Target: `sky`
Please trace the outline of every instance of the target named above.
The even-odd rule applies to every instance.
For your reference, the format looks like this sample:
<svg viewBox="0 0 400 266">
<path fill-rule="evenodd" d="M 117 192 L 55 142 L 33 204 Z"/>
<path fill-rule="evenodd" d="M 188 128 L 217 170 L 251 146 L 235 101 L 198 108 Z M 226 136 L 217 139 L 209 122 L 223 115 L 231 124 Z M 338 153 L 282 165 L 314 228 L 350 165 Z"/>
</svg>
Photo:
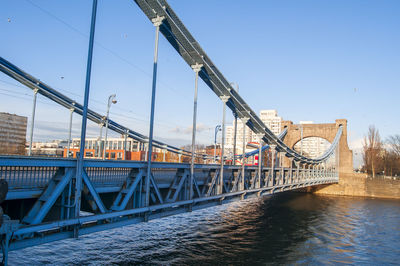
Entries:
<svg viewBox="0 0 400 266">
<path fill-rule="evenodd" d="M 239 93 L 255 112 L 265 109 L 276 109 L 282 118 L 297 123 L 304 120 L 319 123 L 334 123 L 335 119 L 348 119 L 348 141 L 351 148 L 358 150 L 370 125 L 376 125 L 383 139 L 400 132 L 399 104 L 400 94 L 400 1 L 339 0 L 335 1 L 298 0 L 274 1 L 205 0 L 201 1 L 169 0 L 170 4 L 185 25 L 226 78 L 239 85 Z M 0 0 L 0 56 L 73 99 L 83 102 L 92 0 L 55 1 L 44 0 Z M 148 136 L 155 29 L 133 0 L 99 0 L 97 16 L 89 107 L 104 115 L 108 96 L 116 92 L 118 102 L 110 108 L 110 118 Z M 190 143 L 194 92 L 194 73 L 162 35 L 160 40 L 154 136 L 173 145 Z M 39 95 L 36 112 L 34 140 L 67 138 L 69 111 Z M 198 143 L 209 144 L 213 142 L 214 128 L 222 120 L 222 103 L 204 83 L 200 80 L 198 110 Z M 33 92 L 0 72 L 0 111 L 27 116 L 30 121 Z M 89 122 L 87 137 L 96 137 L 99 133 L 99 127 Z M 80 118 L 76 114 L 73 125 L 73 138 L 80 135 Z M 234 117 L 228 111 L 227 122 L 231 123 Z"/>
</svg>

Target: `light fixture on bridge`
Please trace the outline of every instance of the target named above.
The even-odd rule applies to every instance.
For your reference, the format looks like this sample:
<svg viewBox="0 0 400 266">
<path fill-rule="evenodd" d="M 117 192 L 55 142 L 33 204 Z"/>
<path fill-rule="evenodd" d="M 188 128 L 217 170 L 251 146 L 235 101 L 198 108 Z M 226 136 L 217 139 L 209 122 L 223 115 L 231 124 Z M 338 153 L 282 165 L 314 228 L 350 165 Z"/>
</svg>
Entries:
<svg viewBox="0 0 400 266">
<path fill-rule="evenodd" d="M 117 102 L 116 98 L 116 94 L 113 94 L 108 97 L 107 111 L 106 118 L 106 123 L 105 138 L 103 154 L 103 160 L 104 160 L 106 155 L 107 139 L 108 134 L 109 116 L 109 111 L 112 104 L 116 104 Z"/>
</svg>

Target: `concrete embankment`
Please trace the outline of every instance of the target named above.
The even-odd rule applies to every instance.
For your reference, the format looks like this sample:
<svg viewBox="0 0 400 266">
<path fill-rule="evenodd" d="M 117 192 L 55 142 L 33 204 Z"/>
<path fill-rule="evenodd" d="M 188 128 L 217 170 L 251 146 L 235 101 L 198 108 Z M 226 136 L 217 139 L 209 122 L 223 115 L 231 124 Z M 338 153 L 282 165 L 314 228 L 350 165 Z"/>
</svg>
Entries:
<svg viewBox="0 0 400 266">
<path fill-rule="evenodd" d="M 377 178 L 371 178 L 366 176 L 366 174 L 351 173 L 347 174 L 341 174 L 339 179 L 339 183 L 331 185 L 317 187 L 312 191 L 317 194 L 341 195 L 350 196 L 357 196 L 368 197 L 400 199 L 400 179 L 386 178 L 379 177 Z"/>
</svg>

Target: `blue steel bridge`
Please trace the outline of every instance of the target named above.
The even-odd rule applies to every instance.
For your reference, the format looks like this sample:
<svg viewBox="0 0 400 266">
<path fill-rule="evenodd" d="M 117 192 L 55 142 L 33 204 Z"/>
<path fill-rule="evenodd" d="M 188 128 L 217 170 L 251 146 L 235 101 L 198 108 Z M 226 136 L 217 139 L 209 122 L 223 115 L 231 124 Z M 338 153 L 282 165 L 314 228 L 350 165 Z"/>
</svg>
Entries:
<svg viewBox="0 0 400 266">
<path fill-rule="evenodd" d="M 272 133 L 216 67 L 165 0 L 135 0 L 136 5 L 143 11 L 155 28 L 155 40 L 150 129 L 148 136 L 141 134 L 89 109 L 88 104 L 89 100 L 91 67 L 96 20 L 97 0 L 93 0 L 93 5 L 88 54 L 84 102 L 80 103 L 64 95 L 41 80 L 30 75 L 4 58 L 0 56 L 0 71 L 34 91 L 35 98 L 39 94 L 70 110 L 75 114 L 82 115 L 80 154 L 78 158 L 37 158 L 29 156 L 0 156 L 0 198 L 3 202 L 0 232 L 3 263 L 7 264 L 8 252 L 14 250 L 109 229 L 209 207 L 247 198 L 262 196 L 319 185 L 337 183 L 339 179 L 339 163 L 338 144 L 344 129 L 339 125 L 336 136 L 324 154 L 317 158 L 308 158 L 284 144 L 286 129 L 278 137 Z M 195 76 L 193 114 L 192 150 L 184 150 L 153 139 L 153 131 L 157 78 L 158 40 L 161 33 L 193 71 Z M 218 164 L 195 164 L 195 158 L 209 159 L 206 154 L 192 153 L 196 142 L 197 86 L 200 77 L 222 102 L 223 114 L 221 119 L 222 131 L 222 147 Z M 84 148 L 87 119 L 101 125 L 106 124 L 110 130 L 148 145 L 147 161 L 124 161 L 84 159 Z M 244 145 L 241 152 L 233 161 L 241 161 L 241 165 L 227 165 L 224 147 L 226 106 L 232 111 L 234 117 L 243 121 L 243 137 L 246 130 L 252 130 L 259 138 L 260 147 L 252 152 L 246 154 Z M 191 163 L 171 163 L 151 162 L 153 147 L 190 157 Z M 244 159 L 257 154 L 260 161 L 257 166 L 245 166 Z M 263 150 L 269 150 L 269 168 L 262 163 Z M 285 156 L 289 162 L 289 167 L 283 167 L 282 160 Z M 337 164 L 326 164 L 334 156 Z"/>
</svg>

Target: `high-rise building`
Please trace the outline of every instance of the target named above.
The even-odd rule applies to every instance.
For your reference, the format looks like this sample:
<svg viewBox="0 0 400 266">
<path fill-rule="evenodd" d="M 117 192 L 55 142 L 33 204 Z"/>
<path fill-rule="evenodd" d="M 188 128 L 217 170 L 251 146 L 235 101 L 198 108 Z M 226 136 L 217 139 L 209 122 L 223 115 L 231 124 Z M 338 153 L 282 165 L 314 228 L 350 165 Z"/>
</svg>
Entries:
<svg viewBox="0 0 400 266">
<path fill-rule="evenodd" d="M 260 113 L 260 118 L 265 125 L 276 135 L 278 135 L 281 131 L 281 129 L 282 117 L 279 117 L 277 113 L 277 110 L 261 110 Z"/>
<path fill-rule="evenodd" d="M 265 125 L 277 136 L 281 131 L 281 125 L 283 118 L 279 117 L 276 110 L 260 110 L 260 118 Z M 226 148 L 228 155 L 233 152 L 234 140 L 234 126 L 235 128 L 234 121 L 232 126 L 227 126 L 226 137 Z M 237 142 L 236 150 L 236 154 L 241 154 L 243 142 L 243 125 L 242 121 L 238 118 L 237 129 L 237 133 L 236 144 Z M 246 128 L 246 144 L 250 142 L 258 142 L 257 136 L 248 128 Z M 251 151 L 255 148 L 250 148 Z"/>
<path fill-rule="evenodd" d="M 19 116 L 18 115 L 0 112 L 0 154 L 17 155 L 25 155 L 26 132 L 27 126 L 27 117 Z"/>
</svg>

